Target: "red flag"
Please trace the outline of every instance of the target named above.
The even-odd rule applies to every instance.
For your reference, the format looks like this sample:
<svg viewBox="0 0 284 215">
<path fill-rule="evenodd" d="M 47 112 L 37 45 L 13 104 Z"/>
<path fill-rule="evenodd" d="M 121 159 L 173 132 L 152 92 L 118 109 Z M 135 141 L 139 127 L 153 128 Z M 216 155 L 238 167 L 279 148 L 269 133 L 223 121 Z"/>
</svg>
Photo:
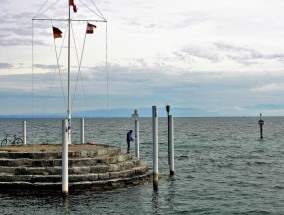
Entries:
<svg viewBox="0 0 284 215">
<path fill-rule="evenodd" d="M 69 0 L 69 5 L 74 7 L 73 8 L 74 13 L 78 12 L 77 11 L 77 7 L 74 3 L 74 0 Z"/>
<path fill-rule="evenodd" d="M 54 38 L 62 38 L 62 31 L 55 27 L 53 27 L 53 32 Z"/>
<path fill-rule="evenodd" d="M 96 27 L 96 26 L 92 24 L 88 23 L 87 24 L 87 28 L 86 33 L 89 34 L 93 34 L 94 27 L 95 29 Z"/>
<path fill-rule="evenodd" d="M 77 11 L 77 7 L 74 3 L 73 6 L 73 10 L 75 14 Z"/>
</svg>

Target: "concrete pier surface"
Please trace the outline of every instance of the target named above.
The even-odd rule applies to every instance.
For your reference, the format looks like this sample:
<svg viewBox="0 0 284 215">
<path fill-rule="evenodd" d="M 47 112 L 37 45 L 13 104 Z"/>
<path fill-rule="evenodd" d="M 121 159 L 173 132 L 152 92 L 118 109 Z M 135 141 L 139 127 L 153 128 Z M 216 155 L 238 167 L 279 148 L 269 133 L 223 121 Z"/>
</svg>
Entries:
<svg viewBox="0 0 284 215">
<path fill-rule="evenodd" d="M 151 181 L 152 173 L 148 173 L 148 166 L 143 162 L 130 154 L 122 153 L 120 148 L 107 145 L 96 144 L 92 145 L 86 144 L 69 144 L 68 157 L 69 191 L 83 189 L 100 191 L 142 184 Z M 0 147 L 0 190 L 44 190 L 61 191 L 62 181 L 62 144 L 41 144 L 37 145 L 11 146 Z"/>
</svg>

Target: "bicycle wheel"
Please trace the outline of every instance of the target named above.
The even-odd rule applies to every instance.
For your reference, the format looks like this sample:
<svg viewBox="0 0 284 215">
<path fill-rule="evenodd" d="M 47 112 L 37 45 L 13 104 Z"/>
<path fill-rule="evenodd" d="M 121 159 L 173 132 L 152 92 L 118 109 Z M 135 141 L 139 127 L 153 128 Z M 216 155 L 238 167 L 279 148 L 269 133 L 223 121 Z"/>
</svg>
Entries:
<svg viewBox="0 0 284 215">
<path fill-rule="evenodd" d="M 4 146 L 8 145 L 7 144 L 7 139 L 5 139 L 1 141 L 1 147 Z"/>
<path fill-rule="evenodd" d="M 15 141 L 15 144 L 16 146 L 23 145 L 23 140 L 21 138 L 17 138 Z"/>
</svg>

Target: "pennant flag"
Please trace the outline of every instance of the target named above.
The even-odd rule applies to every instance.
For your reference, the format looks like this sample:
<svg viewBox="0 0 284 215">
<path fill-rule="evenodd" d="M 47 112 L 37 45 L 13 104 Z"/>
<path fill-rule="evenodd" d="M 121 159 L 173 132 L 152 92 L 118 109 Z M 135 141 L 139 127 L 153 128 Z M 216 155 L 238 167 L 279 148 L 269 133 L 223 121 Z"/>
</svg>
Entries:
<svg viewBox="0 0 284 215">
<path fill-rule="evenodd" d="M 62 38 L 62 31 L 55 27 L 53 27 L 53 32 L 54 38 Z"/>
<path fill-rule="evenodd" d="M 77 7 L 74 3 L 74 0 L 69 0 L 69 5 L 74 7 L 73 8 L 74 13 L 78 12 L 77 11 Z"/>
<path fill-rule="evenodd" d="M 93 29 L 97 27 L 96 26 L 92 24 L 88 23 L 87 24 L 87 28 L 86 33 L 89 34 L 93 34 Z"/>
</svg>

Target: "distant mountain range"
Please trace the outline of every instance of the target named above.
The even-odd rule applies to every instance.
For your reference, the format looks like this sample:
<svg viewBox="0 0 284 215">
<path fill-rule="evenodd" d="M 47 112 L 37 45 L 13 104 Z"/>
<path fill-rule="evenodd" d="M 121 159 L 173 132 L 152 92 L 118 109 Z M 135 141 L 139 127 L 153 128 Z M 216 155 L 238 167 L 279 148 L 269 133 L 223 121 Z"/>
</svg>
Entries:
<svg viewBox="0 0 284 215">
<path fill-rule="evenodd" d="M 101 118 L 108 117 L 112 118 L 125 117 L 131 117 L 134 112 L 134 109 L 131 109 L 123 108 L 121 109 L 108 109 L 110 110 L 102 109 L 85 111 L 73 112 L 72 114 L 72 118 L 82 118 L 80 117 L 89 118 Z M 217 113 L 213 112 L 208 112 L 203 110 L 191 108 L 171 108 L 170 113 L 171 114 L 175 117 L 200 117 L 217 116 Z M 66 117 L 66 113 L 58 113 L 56 114 L 33 114 L 35 115 L 29 114 L 4 115 L 0 115 L 0 118 L 62 118 Z M 151 117 L 152 115 L 152 108 L 140 108 L 142 109 L 138 109 L 139 115 L 141 117 Z M 166 117 L 167 115 L 165 108 L 159 108 L 158 111 L 158 116 L 161 117 Z"/>
</svg>

